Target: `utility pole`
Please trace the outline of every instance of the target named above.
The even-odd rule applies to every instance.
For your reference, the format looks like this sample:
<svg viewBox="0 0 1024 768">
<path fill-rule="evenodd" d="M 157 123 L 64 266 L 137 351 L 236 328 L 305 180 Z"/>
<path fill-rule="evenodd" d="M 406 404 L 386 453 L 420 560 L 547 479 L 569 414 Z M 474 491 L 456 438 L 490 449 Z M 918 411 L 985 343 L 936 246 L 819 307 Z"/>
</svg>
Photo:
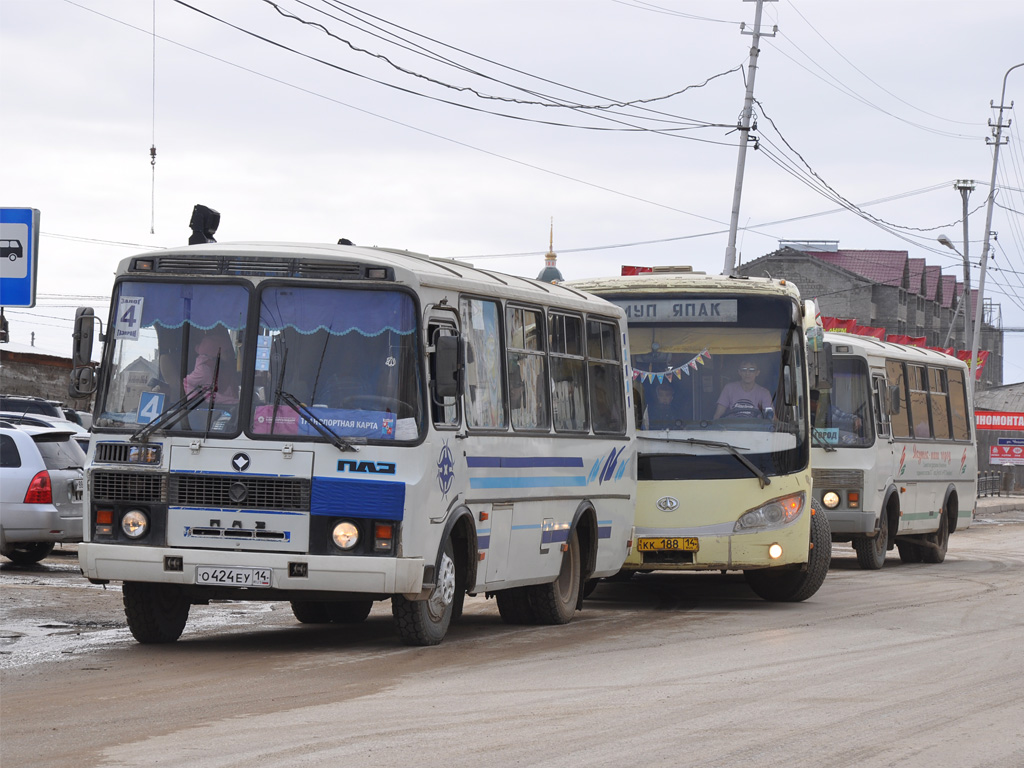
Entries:
<svg viewBox="0 0 1024 768">
<path fill-rule="evenodd" d="M 994 142 L 986 138 L 986 143 L 994 143 L 993 162 L 987 207 L 983 249 L 980 262 L 979 293 L 974 322 L 970 369 L 971 391 L 972 398 L 976 388 L 977 376 L 976 370 L 982 320 L 983 295 L 988 253 L 990 245 L 991 226 L 996 188 L 996 181 L 999 150 L 1002 143 L 1002 127 L 1009 127 L 1009 122 L 1004 126 L 1002 120 L 1003 116 L 1006 86 L 1008 75 L 1015 69 L 1024 67 L 1024 62 L 1010 68 L 1004 76 L 997 121 L 994 125 L 989 119 L 989 126 L 995 128 Z M 990 101 L 990 107 L 996 106 Z"/>
<path fill-rule="evenodd" d="M 756 2 L 755 20 L 752 32 L 746 32 L 745 23 L 741 23 L 741 34 L 752 34 L 752 40 L 747 71 L 746 93 L 738 129 L 740 133 L 735 185 L 730 223 L 729 238 L 725 258 L 723 275 L 735 274 L 736 258 L 736 246 L 740 204 L 745 164 L 745 157 L 751 127 L 753 96 L 761 31 L 761 21 L 764 0 L 744 0 L 744 2 Z M 778 26 L 774 26 L 770 36 L 774 36 Z M 777 0 L 766 0 L 771 3 Z"/>
<path fill-rule="evenodd" d="M 964 314 L 964 346 L 968 346 L 968 340 L 973 338 L 971 331 L 971 297 L 968 229 L 968 199 L 970 194 L 975 188 L 975 183 L 970 180 L 957 180 L 954 184 L 954 188 L 958 190 L 962 196 L 963 210 L 963 244 L 964 288 L 963 306 Z"/>
</svg>

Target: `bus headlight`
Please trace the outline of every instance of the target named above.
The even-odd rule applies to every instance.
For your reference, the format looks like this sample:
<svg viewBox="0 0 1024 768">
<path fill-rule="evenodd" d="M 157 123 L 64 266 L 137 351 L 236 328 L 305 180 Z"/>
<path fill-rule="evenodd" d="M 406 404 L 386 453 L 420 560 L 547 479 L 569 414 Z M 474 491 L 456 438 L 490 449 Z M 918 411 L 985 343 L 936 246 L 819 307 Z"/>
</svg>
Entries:
<svg viewBox="0 0 1024 768">
<path fill-rule="evenodd" d="M 761 506 L 744 513 L 737 521 L 734 527 L 734 532 L 749 532 L 755 530 L 777 528 L 790 524 L 800 516 L 804 503 L 804 493 L 798 493 L 772 500 Z"/>
<path fill-rule="evenodd" d="M 332 538 L 335 545 L 339 548 L 346 551 L 350 550 L 355 547 L 359 540 L 359 531 L 356 525 L 348 521 L 343 521 L 336 524 L 332 532 Z"/>
<path fill-rule="evenodd" d="M 121 529 L 126 536 L 132 539 L 138 539 L 144 536 L 148 532 L 149 522 L 147 515 L 141 510 L 134 509 L 127 512 L 121 519 Z"/>
<path fill-rule="evenodd" d="M 840 503 L 840 498 L 839 494 L 833 491 L 827 491 L 822 496 L 822 504 L 828 509 L 835 509 Z"/>
</svg>

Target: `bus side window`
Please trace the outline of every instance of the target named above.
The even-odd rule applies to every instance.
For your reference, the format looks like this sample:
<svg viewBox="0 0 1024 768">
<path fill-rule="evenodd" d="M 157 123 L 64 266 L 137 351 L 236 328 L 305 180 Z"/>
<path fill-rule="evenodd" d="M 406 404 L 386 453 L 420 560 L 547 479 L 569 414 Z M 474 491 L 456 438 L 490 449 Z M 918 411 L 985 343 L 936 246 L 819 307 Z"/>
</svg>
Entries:
<svg viewBox="0 0 1024 768">
<path fill-rule="evenodd" d="M 952 432 L 954 440 L 971 440 L 971 433 L 965 382 L 962 369 L 950 369 L 948 373 L 948 384 L 950 400 L 950 407 L 952 422 Z"/>
<path fill-rule="evenodd" d="M 549 341 L 553 423 L 556 431 L 584 431 L 588 430 L 586 378 L 581 317 L 552 313 L 549 317 Z"/>
<path fill-rule="evenodd" d="M 466 354 L 464 390 L 467 425 L 472 428 L 493 429 L 507 429 L 507 422 L 505 403 L 505 392 L 502 360 L 503 338 L 501 331 L 500 310 L 497 302 L 464 297 L 459 300 Z"/>
<path fill-rule="evenodd" d="M 947 389 L 946 373 L 944 369 L 928 366 L 929 398 L 934 437 L 938 439 L 947 440 L 951 438 L 949 415 L 949 403 Z"/>
<path fill-rule="evenodd" d="M 876 376 L 873 379 L 873 405 L 876 418 L 876 430 L 880 438 L 888 438 L 890 434 L 889 412 L 887 406 L 887 396 L 886 385 L 884 377 Z"/>
<path fill-rule="evenodd" d="M 890 387 L 892 401 L 889 409 L 892 434 L 894 438 L 907 438 L 911 437 L 909 401 L 907 395 L 906 381 L 904 375 L 903 365 L 900 361 L 892 360 L 886 360 L 886 367 L 887 380 Z"/>
<path fill-rule="evenodd" d="M 927 382 L 924 365 L 907 365 L 907 382 L 909 390 L 909 407 L 911 422 L 913 426 L 913 438 L 932 438 L 932 429 L 930 424 Z"/>
</svg>

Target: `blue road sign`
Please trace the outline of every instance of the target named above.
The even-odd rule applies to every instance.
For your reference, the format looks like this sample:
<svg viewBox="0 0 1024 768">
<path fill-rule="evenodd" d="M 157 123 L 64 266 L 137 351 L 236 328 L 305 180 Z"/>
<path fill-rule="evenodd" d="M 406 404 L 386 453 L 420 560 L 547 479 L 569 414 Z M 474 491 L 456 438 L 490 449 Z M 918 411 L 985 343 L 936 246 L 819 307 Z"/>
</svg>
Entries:
<svg viewBox="0 0 1024 768">
<path fill-rule="evenodd" d="M 37 256 L 39 232 L 39 210 L 30 208 L 0 208 L 0 306 L 11 307 L 34 307 L 36 294 Z"/>
<path fill-rule="evenodd" d="M 1024 446 L 1024 438 L 1005 438 L 1001 437 L 997 439 L 997 444 L 1001 446 Z"/>
</svg>

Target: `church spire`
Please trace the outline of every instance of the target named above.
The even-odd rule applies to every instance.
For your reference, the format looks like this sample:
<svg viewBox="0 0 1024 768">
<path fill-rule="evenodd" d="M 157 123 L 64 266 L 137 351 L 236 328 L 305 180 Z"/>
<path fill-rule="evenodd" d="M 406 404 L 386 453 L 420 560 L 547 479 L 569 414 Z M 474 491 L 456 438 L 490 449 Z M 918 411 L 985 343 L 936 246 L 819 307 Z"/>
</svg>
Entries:
<svg viewBox="0 0 1024 768">
<path fill-rule="evenodd" d="M 538 280 L 542 282 L 553 283 L 559 283 L 565 280 L 556 265 L 557 256 L 553 249 L 553 217 L 551 217 L 549 240 L 549 251 L 545 256 L 545 266 L 538 276 Z"/>
</svg>

